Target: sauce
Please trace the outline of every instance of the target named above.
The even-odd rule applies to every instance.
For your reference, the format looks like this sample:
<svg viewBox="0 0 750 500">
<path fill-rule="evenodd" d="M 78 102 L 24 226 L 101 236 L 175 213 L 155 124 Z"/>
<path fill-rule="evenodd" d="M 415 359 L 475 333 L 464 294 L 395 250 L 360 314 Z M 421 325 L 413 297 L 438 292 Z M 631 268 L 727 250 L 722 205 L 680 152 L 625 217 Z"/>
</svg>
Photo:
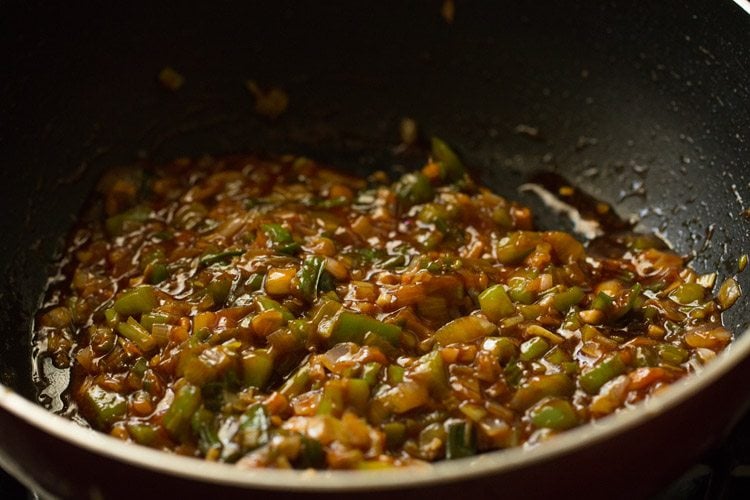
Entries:
<svg viewBox="0 0 750 500">
<path fill-rule="evenodd" d="M 540 443 L 568 429 L 631 406 L 711 361 L 733 338 L 720 322 L 720 312 L 739 291 L 727 288 L 719 304 L 710 294 L 714 283 L 690 269 L 657 238 L 631 233 L 591 200 L 572 202 L 583 221 L 591 209 L 604 221 L 591 235 L 617 230 L 586 247 L 561 231 L 533 231 L 531 210 L 473 183 L 456 156 L 442 141 L 434 140 L 432 157 L 421 171 L 407 173 L 393 183 L 382 173 L 359 179 L 299 157 L 264 159 L 248 156 L 176 160 L 170 164 L 109 173 L 102 181 L 89 210 L 74 229 L 61 280 L 54 281 L 37 319 L 34 339 L 40 362 L 70 373 L 69 403 L 90 426 L 119 438 L 176 453 L 256 467 L 373 469 L 459 458 L 490 450 Z"/>
</svg>

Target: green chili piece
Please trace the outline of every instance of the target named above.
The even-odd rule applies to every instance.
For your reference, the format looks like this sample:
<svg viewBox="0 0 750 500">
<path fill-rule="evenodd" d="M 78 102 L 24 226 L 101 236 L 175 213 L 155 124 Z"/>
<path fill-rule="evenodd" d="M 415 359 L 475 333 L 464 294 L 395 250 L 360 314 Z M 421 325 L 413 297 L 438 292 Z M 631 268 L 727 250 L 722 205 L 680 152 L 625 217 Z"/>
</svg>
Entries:
<svg viewBox="0 0 750 500">
<path fill-rule="evenodd" d="M 316 469 L 323 469 L 326 465 L 326 457 L 325 452 L 320 442 L 306 436 L 301 436 L 301 449 L 298 460 L 295 464 L 298 468 L 305 469 L 313 468 Z"/>
<path fill-rule="evenodd" d="M 156 284 L 160 283 L 165 280 L 169 277 L 169 272 L 168 268 L 166 264 L 162 262 L 156 262 L 149 265 L 146 272 L 147 278 L 148 283 L 152 284 Z"/>
<path fill-rule="evenodd" d="M 255 387 L 260 389 L 264 389 L 270 378 L 273 372 L 273 359 L 268 351 L 261 349 L 257 349 L 244 353 L 242 357 L 242 362 L 243 380 L 245 385 Z"/>
<path fill-rule="evenodd" d="M 385 435 L 386 441 L 386 447 L 390 450 L 396 450 L 403 444 L 406 438 L 406 427 L 404 423 L 400 422 L 389 422 L 382 425 L 382 429 Z"/>
<path fill-rule="evenodd" d="M 280 244 L 291 243 L 293 239 L 292 235 L 289 230 L 284 227 L 280 224 L 274 223 L 267 224 L 263 224 L 261 228 L 267 236 L 272 242 L 276 244 Z"/>
<path fill-rule="evenodd" d="M 597 394 L 599 390 L 605 383 L 619 375 L 624 374 L 627 368 L 619 354 L 615 353 L 608 356 L 598 363 L 592 368 L 586 371 L 579 376 L 579 383 L 581 387 L 590 394 Z"/>
<path fill-rule="evenodd" d="M 664 362 L 671 365 L 678 366 L 686 361 L 689 355 L 688 351 L 680 347 L 665 343 L 658 346 L 657 350 L 659 358 Z"/>
<path fill-rule="evenodd" d="M 482 346 L 483 349 L 488 351 L 497 356 L 499 362 L 502 364 L 506 363 L 517 355 L 517 346 L 512 340 L 506 337 L 488 337 L 483 341 Z"/>
<path fill-rule="evenodd" d="M 447 228 L 447 221 L 449 217 L 449 213 L 446 207 L 438 203 L 425 203 L 420 209 L 417 216 L 418 220 L 427 224 L 435 224 L 437 229 L 444 232 Z"/>
<path fill-rule="evenodd" d="M 365 364 L 363 368 L 362 378 L 367 382 L 369 386 L 373 387 L 378 381 L 378 377 L 382 368 L 381 364 L 373 361 Z"/>
<path fill-rule="evenodd" d="M 117 312 L 113 307 L 106 309 L 104 312 L 105 321 L 111 326 L 115 326 L 118 321 L 119 321 L 119 317 Z"/>
<path fill-rule="evenodd" d="M 517 387 L 523 375 L 523 366 L 520 362 L 516 361 L 507 365 L 504 370 L 504 376 L 509 385 L 513 387 Z"/>
<path fill-rule="evenodd" d="M 561 365 L 566 362 L 570 362 L 571 358 L 569 354 L 558 346 L 555 346 L 544 355 L 545 360 L 553 364 L 557 365 Z"/>
<path fill-rule="evenodd" d="M 465 173 L 465 169 L 462 163 L 454 151 L 442 140 L 436 137 L 431 137 L 431 151 L 432 159 L 440 163 L 442 167 L 442 177 L 452 182 L 463 178 Z"/>
<path fill-rule="evenodd" d="M 532 408 L 530 414 L 532 423 L 537 427 L 549 428 L 556 430 L 565 430 L 573 427 L 577 425 L 579 421 L 578 416 L 572 404 L 566 400 L 558 399 L 551 399 Z"/>
<path fill-rule="evenodd" d="M 458 318 L 444 325 L 437 330 L 432 338 L 440 345 L 448 345 L 453 343 L 466 342 L 470 342 L 487 336 L 496 331 L 497 327 L 491 322 L 480 316 L 469 315 Z"/>
<path fill-rule="evenodd" d="M 473 426 L 470 422 L 462 420 L 451 420 L 446 423 L 447 440 L 446 441 L 446 459 L 455 459 L 475 455 L 477 451 L 476 444 L 476 438 Z"/>
<path fill-rule="evenodd" d="M 127 402 L 126 398 L 118 393 L 105 390 L 97 385 L 92 385 L 86 391 L 84 395 L 84 408 L 90 412 L 96 425 L 99 429 L 106 430 L 113 424 L 125 416 L 127 409 Z"/>
<path fill-rule="evenodd" d="M 265 295 L 260 295 L 255 298 L 261 311 L 271 310 L 275 310 L 281 313 L 284 320 L 289 321 L 294 320 L 294 315 L 285 307 L 278 302 Z"/>
<path fill-rule="evenodd" d="M 354 342 L 361 345 L 367 332 L 371 332 L 386 340 L 393 345 L 398 345 L 401 333 L 401 327 L 393 324 L 388 324 L 366 315 L 346 311 L 342 311 L 336 317 L 332 325 L 331 332 L 330 343 L 334 344 L 342 342 Z"/>
<path fill-rule="evenodd" d="M 158 433 L 154 426 L 140 422 L 127 422 L 127 429 L 133 440 L 139 444 L 148 446 L 154 443 L 157 439 Z"/>
<path fill-rule="evenodd" d="M 156 342 L 150 333 L 146 330 L 131 316 L 127 321 L 118 323 L 116 328 L 118 333 L 124 337 L 137 345 L 139 349 L 145 353 L 156 347 Z"/>
<path fill-rule="evenodd" d="M 168 324 L 170 317 L 166 313 L 153 312 L 142 314 L 140 324 L 149 332 L 151 332 L 154 324 Z"/>
<path fill-rule="evenodd" d="M 362 414 L 366 411 L 370 396 L 370 386 L 366 380 L 362 379 L 351 378 L 347 380 L 346 388 L 348 404 Z"/>
<path fill-rule="evenodd" d="M 628 299 L 626 304 L 614 313 L 615 319 L 621 318 L 628 314 L 632 310 L 636 309 L 643 304 L 639 299 L 640 295 L 642 291 L 642 287 L 639 283 L 635 283 L 628 292 Z"/>
<path fill-rule="evenodd" d="M 215 306 L 222 307 L 226 302 L 231 290 L 232 280 L 228 278 L 224 277 L 223 278 L 215 279 L 208 283 L 206 287 L 206 291 L 211 298 Z"/>
<path fill-rule="evenodd" d="M 658 365 L 659 357 L 654 349 L 648 346 L 637 346 L 635 353 L 635 365 L 638 367 L 652 367 Z"/>
<path fill-rule="evenodd" d="M 279 393 L 284 396 L 288 400 L 304 391 L 310 380 L 310 368 L 309 364 L 304 364 L 295 371 L 292 375 L 288 377 L 279 389 Z"/>
<path fill-rule="evenodd" d="M 435 350 L 420 357 L 417 367 L 412 374 L 412 378 L 420 381 L 424 380 L 431 392 L 439 396 L 443 394 L 450 388 L 448 378 L 446 367 L 440 351 Z"/>
<path fill-rule="evenodd" d="M 520 386 L 512 398 L 509 404 L 510 408 L 517 410 L 524 410 L 546 397 L 568 397 L 572 395 L 575 390 L 575 386 L 566 374 L 558 373 L 559 374 L 541 375 L 533 377 Z"/>
<path fill-rule="evenodd" d="M 175 395 L 171 405 L 163 416 L 162 423 L 167 432 L 174 438 L 179 439 L 188 429 L 193 415 L 197 410 L 201 402 L 201 393 L 200 388 L 188 383 L 180 388 Z"/>
<path fill-rule="evenodd" d="M 140 224 L 147 221 L 151 214 L 151 210 L 144 206 L 136 206 L 125 212 L 109 217 L 105 222 L 105 228 L 107 233 L 111 236 L 119 236 L 123 234 L 125 229 L 130 225 Z"/>
<path fill-rule="evenodd" d="M 300 292 L 305 299 L 309 302 L 314 302 L 317 298 L 321 278 L 325 272 L 325 267 L 326 259 L 318 255 L 312 255 L 305 258 L 297 274 Z"/>
<path fill-rule="evenodd" d="M 404 380 L 405 369 L 401 366 L 394 364 L 392 364 L 387 367 L 387 377 L 388 383 L 392 385 L 396 385 Z"/>
<path fill-rule="evenodd" d="M 270 223 L 268 224 L 263 224 L 261 228 L 273 245 L 273 248 L 280 253 L 291 255 L 297 252 L 301 247 L 293 238 L 291 232 L 280 224 L 274 223 Z"/>
<path fill-rule="evenodd" d="M 434 195 L 434 190 L 429 180 L 424 174 L 417 172 L 411 172 L 403 175 L 399 181 L 394 186 L 395 193 L 403 208 L 408 208 L 414 205 L 425 203 L 433 199 Z"/>
<path fill-rule="evenodd" d="M 543 337 L 534 337 L 520 344 L 520 359 L 523 361 L 531 361 L 539 358 L 549 350 L 549 344 Z"/>
<path fill-rule="evenodd" d="M 401 254 L 397 254 L 389 257 L 383 261 L 380 266 L 386 269 L 391 269 L 406 266 L 408 262 L 407 256 Z"/>
<path fill-rule="evenodd" d="M 519 311 L 526 320 L 535 320 L 539 318 L 545 311 L 544 307 L 539 304 L 531 304 L 527 305 L 519 305 L 518 308 Z"/>
<path fill-rule="evenodd" d="M 328 415 L 332 414 L 337 416 L 340 415 L 344 408 L 344 393 L 343 386 L 335 382 L 333 383 L 327 383 L 324 387 L 322 397 L 318 406 L 317 413 L 319 415 Z"/>
<path fill-rule="evenodd" d="M 530 254 L 536 247 L 539 241 L 536 234 L 522 231 L 516 231 L 508 234 L 507 238 L 503 238 L 495 249 L 497 259 L 501 264 L 508 265 L 518 264 Z"/>
<path fill-rule="evenodd" d="M 515 312 L 514 306 L 503 285 L 497 284 L 484 290 L 478 297 L 480 307 L 483 313 L 492 321 L 497 321 L 511 315 Z"/>
<path fill-rule="evenodd" d="M 525 287 L 527 283 L 523 283 L 522 286 L 510 288 L 508 292 L 509 295 L 512 300 L 521 304 L 528 305 L 532 304 L 534 300 L 534 293 L 526 289 Z"/>
<path fill-rule="evenodd" d="M 605 311 L 611 307 L 613 303 L 613 298 L 607 294 L 603 292 L 599 292 L 592 302 L 591 307 L 598 310 Z"/>
<path fill-rule="evenodd" d="M 513 226 L 513 220 L 510 214 L 509 207 L 503 206 L 498 206 L 493 209 L 491 216 L 494 222 L 503 228 L 507 229 L 511 229 Z"/>
<path fill-rule="evenodd" d="M 300 243 L 294 242 L 283 244 L 276 247 L 276 251 L 282 254 L 289 255 L 293 255 L 298 252 L 301 247 Z"/>
<path fill-rule="evenodd" d="M 157 306 L 158 302 L 154 288 L 150 286 L 139 286 L 123 293 L 114 303 L 114 308 L 117 313 L 124 316 L 133 316 L 150 312 Z"/>
<path fill-rule="evenodd" d="M 130 370 L 132 374 L 136 375 L 137 377 L 142 378 L 145 372 L 148 368 L 148 361 L 143 357 L 139 357 L 135 362 Z"/>
<path fill-rule="evenodd" d="M 559 311 L 564 313 L 573 306 L 579 303 L 584 297 L 584 292 L 579 286 L 573 286 L 567 290 L 559 293 L 554 296 L 553 301 L 555 308 Z"/>
<path fill-rule="evenodd" d="M 200 266 L 207 267 L 216 264 L 226 264 L 230 262 L 232 258 L 243 255 L 244 251 L 239 249 L 231 249 L 214 253 L 207 253 L 202 255 L 199 260 Z"/>
<path fill-rule="evenodd" d="M 260 289 L 263 285 L 264 275 L 259 273 L 252 273 L 248 278 L 245 283 L 248 290 L 252 291 L 256 291 Z"/>
</svg>

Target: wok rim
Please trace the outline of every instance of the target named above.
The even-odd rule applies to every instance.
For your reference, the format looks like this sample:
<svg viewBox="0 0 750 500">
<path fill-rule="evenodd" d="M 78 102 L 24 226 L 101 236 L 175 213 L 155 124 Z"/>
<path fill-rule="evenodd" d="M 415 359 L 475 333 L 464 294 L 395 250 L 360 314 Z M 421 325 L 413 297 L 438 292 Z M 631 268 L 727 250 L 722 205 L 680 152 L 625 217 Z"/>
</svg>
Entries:
<svg viewBox="0 0 750 500">
<path fill-rule="evenodd" d="M 750 353 L 750 328 L 700 372 L 679 380 L 662 393 L 614 414 L 565 432 L 550 441 L 531 448 L 523 447 L 487 452 L 476 456 L 422 466 L 406 467 L 374 471 L 354 471 L 251 469 L 189 457 L 173 455 L 162 451 L 122 441 L 106 434 L 83 427 L 24 398 L 5 385 L 0 384 L 0 408 L 53 437 L 88 451 L 126 464 L 179 478 L 239 488 L 294 492 L 327 492 L 384 491 L 407 487 L 415 488 L 457 481 L 464 481 L 492 475 L 497 475 L 572 453 L 579 449 L 617 436 L 667 412 L 713 384 L 740 364 Z"/>
</svg>

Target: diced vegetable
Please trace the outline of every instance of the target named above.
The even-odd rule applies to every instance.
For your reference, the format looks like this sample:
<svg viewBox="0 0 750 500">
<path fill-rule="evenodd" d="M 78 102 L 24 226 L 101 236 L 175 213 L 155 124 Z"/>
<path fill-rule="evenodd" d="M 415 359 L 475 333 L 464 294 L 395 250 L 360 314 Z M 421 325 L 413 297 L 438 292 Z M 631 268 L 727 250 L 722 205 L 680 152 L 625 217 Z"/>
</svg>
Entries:
<svg viewBox="0 0 750 500">
<path fill-rule="evenodd" d="M 284 254 L 293 254 L 297 252 L 300 247 L 299 243 L 295 242 L 290 231 L 283 226 L 282 225 L 273 223 L 274 224 L 263 224 L 262 229 L 272 244 L 273 248 L 278 252 Z"/>
<path fill-rule="evenodd" d="M 272 310 L 277 311 L 281 314 L 282 318 L 286 321 L 290 321 L 294 319 L 294 315 L 285 307 L 278 302 L 274 300 L 267 296 L 260 295 L 255 298 L 261 311 L 265 311 Z"/>
<path fill-rule="evenodd" d="M 401 332 L 401 328 L 397 325 L 385 323 L 368 316 L 345 311 L 341 311 L 336 317 L 333 322 L 331 332 L 330 343 L 349 342 L 362 343 L 366 333 L 371 332 L 394 345 L 398 345 Z"/>
<path fill-rule="evenodd" d="M 613 303 L 613 299 L 607 294 L 603 292 L 599 292 L 592 302 L 591 307 L 598 310 L 603 311 L 607 311 L 611 307 Z"/>
<path fill-rule="evenodd" d="M 568 376 L 564 374 L 553 374 L 549 375 L 542 375 L 533 377 L 521 385 L 509 403 L 510 407 L 517 410 L 524 410 L 545 397 L 553 396 L 562 397 L 568 397 L 574 392 L 575 386 Z"/>
<path fill-rule="evenodd" d="M 131 225 L 139 225 L 147 221 L 151 215 L 151 210 L 144 206 L 139 205 L 125 212 L 109 217 L 106 221 L 105 226 L 107 233 L 111 236 L 119 236 L 123 234 L 126 228 L 127 228 Z"/>
<path fill-rule="evenodd" d="M 571 403 L 566 400 L 555 398 L 545 401 L 534 407 L 530 411 L 532 423 L 537 427 L 542 427 L 557 430 L 563 430 L 568 429 L 577 425 L 579 421 L 577 414 Z"/>
<path fill-rule="evenodd" d="M 136 344 L 144 353 L 150 351 L 156 347 L 156 342 L 150 333 L 146 330 L 133 318 L 129 316 L 127 322 L 121 322 L 117 324 L 117 332 L 124 337 Z"/>
<path fill-rule="evenodd" d="M 128 422 L 127 427 L 128 431 L 134 441 L 140 444 L 148 446 L 153 444 L 156 440 L 158 435 L 158 431 L 153 425 L 137 422 Z"/>
<path fill-rule="evenodd" d="M 288 399 L 301 393 L 305 389 L 309 382 L 310 378 L 310 367 L 307 363 L 298 368 L 291 376 L 289 376 L 279 390 L 279 393 L 286 397 Z"/>
<path fill-rule="evenodd" d="M 314 468 L 316 469 L 325 467 L 325 453 L 322 446 L 319 441 L 310 438 L 306 436 L 301 436 L 301 451 L 299 457 L 299 467 L 306 469 L 307 468 Z"/>
<path fill-rule="evenodd" d="M 210 266 L 216 264 L 226 264 L 230 262 L 234 257 L 241 256 L 244 252 L 241 250 L 237 249 L 235 250 L 227 250 L 219 252 L 211 253 L 207 253 L 201 256 L 199 261 L 200 265 L 205 266 Z"/>
<path fill-rule="evenodd" d="M 140 322 L 141 326 L 149 332 L 151 332 L 154 325 L 157 324 L 168 324 L 170 318 L 169 315 L 162 313 L 146 313 L 141 316 L 141 320 Z"/>
<path fill-rule="evenodd" d="M 497 259 L 501 264 L 508 265 L 518 264 L 530 254 L 539 242 L 539 237 L 534 233 L 523 231 L 511 233 L 505 238 L 501 240 L 496 248 L 496 255 Z"/>
<path fill-rule="evenodd" d="M 398 422 L 390 422 L 383 425 L 383 429 L 386 439 L 386 445 L 388 449 L 393 450 L 398 448 L 404 443 L 406 432 L 406 427 L 404 423 Z"/>
<path fill-rule="evenodd" d="M 613 354 L 608 356 L 598 363 L 592 368 L 582 373 L 578 379 L 581 387 L 590 394 L 596 394 L 605 383 L 615 377 L 625 372 L 627 368 L 619 354 Z"/>
<path fill-rule="evenodd" d="M 535 337 L 521 344 L 520 349 L 520 359 L 523 361 L 531 361 L 541 357 L 545 353 L 549 350 L 549 345 L 547 341 L 540 337 Z"/>
<path fill-rule="evenodd" d="M 510 339 L 506 337 L 490 337 L 483 340 L 482 348 L 491 352 L 498 357 L 498 359 L 501 363 L 505 363 L 515 357 L 518 349 L 515 343 Z"/>
<path fill-rule="evenodd" d="M 574 286 L 563 292 L 556 294 L 553 299 L 555 308 L 561 312 L 566 312 L 571 307 L 579 303 L 583 298 L 585 294 L 580 287 Z"/>
<path fill-rule="evenodd" d="M 83 408 L 94 422 L 99 429 L 107 430 L 113 424 L 125 416 L 127 409 L 127 400 L 121 395 L 115 392 L 105 390 L 96 385 L 93 385 L 85 391 L 83 400 L 84 404 Z"/>
<path fill-rule="evenodd" d="M 119 314 L 125 316 L 133 316 L 150 312 L 155 308 L 158 302 L 154 289 L 150 286 L 140 286 L 127 291 L 121 295 L 114 303 L 114 310 Z"/>
<path fill-rule="evenodd" d="M 463 421 L 448 421 L 446 424 L 447 437 L 446 446 L 446 459 L 455 459 L 475 455 L 477 451 L 476 446 L 476 441 L 473 427 L 469 422 Z"/>
<path fill-rule="evenodd" d="M 317 255 L 306 257 L 297 275 L 300 292 L 305 299 L 310 302 L 314 302 L 317 298 L 319 287 L 325 268 L 326 261 L 324 257 Z"/>
<path fill-rule="evenodd" d="M 456 319 L 445 325 L 436 331 L 434 335 L 435 341 L 441 345 L 447 345 L 459 342 L 468 342 L 485 337 L 496 331 L 497 327 L 489 321 L 479 316 L 465 316 Z"/>
<path fill-rule="evenodd" d="M 671 365 L 678 366 L 686 361 L 689 354 L 685 349 L 671 344 L 661 344 L 658 348 L 658 354 L 660 359 L 664 362 Z"/>
<path fill-rule="evenodd" d="M 486 289 L 480 294 L 478 298 L 481 310 L 491 321 L 497 321 L 503 318 L 511 315 L 515 312 L 515 308 L 503 285 L 497 284 Z"/>
<path fill-rule="evenodd" d="M 465 169 L 461 161 L 452 149 L 442 140 L 436 137 L 432 137 L 431 142 L 431 153 L 433 160 L 439 162 L 442 167 L 441 177 L 449 181 L 455 181 L 461 179 L 465 173 Z"/>
<path fill-rule="evenodd" d="M 246 385 L 262 389 L 266 386 L 273 372 L 273 358 L 267 351 L 260 349 L 255 349 L 245 353 L 242 357 L 243 380 Z"/>
<path fill-rule="evenodd" d="M 189 428 L 193 414 L 196 412 L 201 402 L 201 392 L 199 388 L 190 384 L 185 384 L 176 393 L 172 402 L 167 411 L 164 415 L 162 421 L 163 426 L 172 437 L 176 438 L 180 438 Z"/>
<path fill-rule="evenodd" d="M 395 191 L 396 195 L 402 204 L 404 208 L 430 201 L 434 194 L 432 186 L 428 178 L 420 173 L 407 173 L 402 176 L 399 182 L 395 187 Z"/>
</svg>

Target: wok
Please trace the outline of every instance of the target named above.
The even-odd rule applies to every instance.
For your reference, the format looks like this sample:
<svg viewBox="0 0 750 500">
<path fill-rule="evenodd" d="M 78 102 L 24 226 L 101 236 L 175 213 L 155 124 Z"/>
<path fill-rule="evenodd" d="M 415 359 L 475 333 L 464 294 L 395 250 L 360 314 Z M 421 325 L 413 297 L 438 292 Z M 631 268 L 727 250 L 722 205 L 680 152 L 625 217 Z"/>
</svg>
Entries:
<svg viewBox="0 0 750 500">
<path fill-rule="evenodd" d="M 36 405 L 29 327 L 63 238 L 99 174 L 109 166 L 208 153 L 255 151 L 302 153 L 356 171 L 415 165 L 424 155 L 397 153 L 399 119 L 413 117 L 426 135 L 438 135 L 457 148 L 480 180 L 502 194 L 534 206 L 539 227 L 566 224 L 517 187 L 541 169 L 559 173 L 593 196 L 613 204 L 622 216 L 638 216 L 640 229 L 658 231 L 701 272 L 719 270 L 720 280 L 737 272 L 737 257 L 750 249 L 750 221 L 740 214 L 750 206 L 750 18 L 733 1 L 631 2 L 610 1 L 518 2 L 457 2 L 453 24 L 440 17 L 440 2 L 204 2 L 194 7 L 166 3 L 115 5 L 72 3 L 3 2 L 0 30 L 3 66 L 0 137 L 3 152 L 0 323 L 0 465 L 46 496 L 116 498 L 137 496 L 230 497 L 271 494 L 275 496 L 345 498 L 356 492 L 364 498 L 456 495 L 545 497 L 584 494 L 631 498 L 646 495 L 678 473 L 700 453 L 721 438 L 748 403 L 750 366 L 749 300 L 746 294 L 724 318 L 738 340 L 708 368 L 640 407 L 571 431 L 539 448 L 496 452 L 419 469 L 371 473 L 268 471 L 247 471 L 132 446 L 78 426 Z M 283 88 L 290 97 L 289 110 L 275 121 L 257 115 L 243 81 Z M 157 85 L 156 74 L 170 65 L 186 76 L 184 88 L 172 93 Z M 738 275 L 744 290 L 750 290 L 750 273 Z"/>
</svg>

